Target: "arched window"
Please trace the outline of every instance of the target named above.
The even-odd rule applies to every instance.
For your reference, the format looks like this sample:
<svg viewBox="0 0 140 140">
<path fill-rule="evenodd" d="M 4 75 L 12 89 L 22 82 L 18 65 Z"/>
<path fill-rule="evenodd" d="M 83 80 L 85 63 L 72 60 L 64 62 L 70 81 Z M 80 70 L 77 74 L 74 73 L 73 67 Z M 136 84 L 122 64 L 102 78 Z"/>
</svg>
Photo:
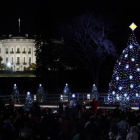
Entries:
<svg viewBox="0 0 140 140">
<path fill-rule="evenodd" d="M 20 48 L 17 48 L 17 53 L 20 53 Z"/>
</svg>

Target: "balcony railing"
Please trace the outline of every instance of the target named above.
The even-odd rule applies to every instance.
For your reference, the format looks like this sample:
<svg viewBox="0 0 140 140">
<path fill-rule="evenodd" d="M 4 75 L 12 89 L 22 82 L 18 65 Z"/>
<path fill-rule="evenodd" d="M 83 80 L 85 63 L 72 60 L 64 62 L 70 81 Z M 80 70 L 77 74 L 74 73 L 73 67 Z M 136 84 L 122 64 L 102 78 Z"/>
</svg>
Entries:
<svg viewBox="0 0 140 140">
<path fill-rule="evenodd" d="M 21 52 L 19 51 L 15 52 L 18 54 Z"/>
<path fill-rule="evenodd" d="M 6 51 L 6 54 L 8 54 L 8 51 Z"/>
<path fill-rule="evenodd" d="M 24 54 L 26 54 L 26 51 L 21 52 Z"/>
<path fill-rule="evenodd" d="M 31 54 L 30 50 L 28 53 L 29 54 Z"/>
<path fill-rule="evenodd" d="M 13 50 L 12 52 L 11 50 L 10 54 L 14 54 Z"/>
<path fill-rule="evenodd" d="M 23 65 L 27 65 L 27 63 L 25 62 L 23 62 Z"/>
<path fill-rule="evenodd" d="M 14 63 L 11 63 L 11 65 L 14 65 Z"/>
<path fill-rule="evenodd" d="M 16 65 L 20 65 L 20 62 L 17 62 Z"/>
</svg>

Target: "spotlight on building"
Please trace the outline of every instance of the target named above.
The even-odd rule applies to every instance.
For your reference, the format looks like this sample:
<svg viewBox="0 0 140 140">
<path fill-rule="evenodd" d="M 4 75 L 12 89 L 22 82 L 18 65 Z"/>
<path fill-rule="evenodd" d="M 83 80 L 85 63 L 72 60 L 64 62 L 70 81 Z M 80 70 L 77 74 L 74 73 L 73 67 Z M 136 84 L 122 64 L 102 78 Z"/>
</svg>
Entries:
<svg viewBox="0 0 140 140">
<path fill-rule="evenodd" d="M 11 65 L 11 63 L 9 62 L 7 62 L 7 67 L 10 67 Z"/>
</svg>

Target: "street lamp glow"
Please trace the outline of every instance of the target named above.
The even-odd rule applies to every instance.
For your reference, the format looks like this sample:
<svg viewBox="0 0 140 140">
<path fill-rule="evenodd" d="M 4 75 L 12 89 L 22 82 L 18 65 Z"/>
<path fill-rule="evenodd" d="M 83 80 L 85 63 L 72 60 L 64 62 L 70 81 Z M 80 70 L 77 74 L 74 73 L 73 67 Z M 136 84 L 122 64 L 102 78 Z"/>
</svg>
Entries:
<svg viewBox="0 0 140 140">
<path fill-rule="evenodd" d="M 43 85 L 39 84 L 40 87 Z"/>
</svg>

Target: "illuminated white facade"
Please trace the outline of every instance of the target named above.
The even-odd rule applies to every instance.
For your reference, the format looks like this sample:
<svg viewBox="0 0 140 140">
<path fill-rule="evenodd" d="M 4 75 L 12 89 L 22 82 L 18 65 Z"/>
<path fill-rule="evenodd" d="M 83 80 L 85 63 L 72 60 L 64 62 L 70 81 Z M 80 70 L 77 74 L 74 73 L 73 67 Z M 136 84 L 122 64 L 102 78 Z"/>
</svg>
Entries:
<svg viewBox="0 0 140 140">
<path fill-rule="evenodd" d="M 0 57 L 2 57 L 2 59 L 3 59 L 1 63 L 4 63 L 5 65 L 9 62 L 12 64 L 8 67 L 10 67 L 12 71 L 24 71 L 25 68 L 29 67 L 31 63 L 35 63 L 36 62 L 35 51 L 35 40 L 33 39 L 29 39 L 26 37 L 22 37 L 16 36 L 18 37 L 11 37 L 8 39 L 1 39 L 0 42 Z"/>
</svg>

